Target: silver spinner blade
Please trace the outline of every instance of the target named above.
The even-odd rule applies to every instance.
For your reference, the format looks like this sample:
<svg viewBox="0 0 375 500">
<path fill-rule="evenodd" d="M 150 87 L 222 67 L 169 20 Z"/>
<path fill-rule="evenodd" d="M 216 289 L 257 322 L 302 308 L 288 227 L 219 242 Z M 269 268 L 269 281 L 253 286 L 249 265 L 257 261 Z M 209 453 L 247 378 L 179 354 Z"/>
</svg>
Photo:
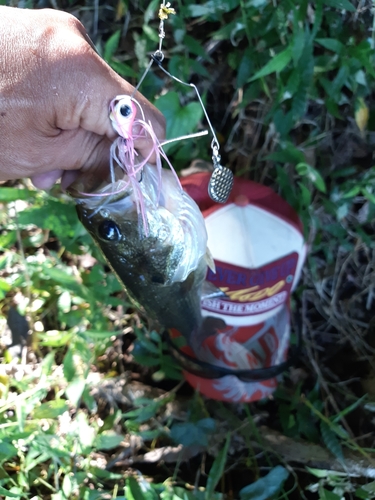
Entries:
<svg viewBox="0 0 375 500">
<path fill-rule="evenodd" d="M 212 200 L 218 203 L 225 203 L 229 196 L 233 186 L 233 174 L 231 170 L 218 164 L 215 168 L 210 179 L 208 187 L 208 193 Z"/>
</svg>

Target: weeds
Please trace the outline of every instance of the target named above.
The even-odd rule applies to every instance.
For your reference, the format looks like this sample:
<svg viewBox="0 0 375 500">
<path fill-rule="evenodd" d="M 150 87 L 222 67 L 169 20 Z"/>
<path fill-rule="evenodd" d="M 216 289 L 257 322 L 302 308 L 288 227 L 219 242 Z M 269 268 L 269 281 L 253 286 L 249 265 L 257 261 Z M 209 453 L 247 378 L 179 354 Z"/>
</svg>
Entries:
<svg viewBox="0 0 375 500">
<path fill-rule="evenodd" d="M 181 79 L 197 83 L 221 143 L 224 161 L 235 173 L 274 187 L 300 213 L 311 248 L 299 290 L 305 349 L 299 365 L 289 371 L 270 400 L 242 407 L 205 400 L 183 384 L 181 371 L 158 332 L 133 309 L 77 219 L 73 203 L 56 189 L 48 195 L 34 190 L 27 182 L 10 183 L 0 188 L 0 298 L 1 302 L 0 433 L 0 496 L 5 498 L 62 499 L 222 499 L 259 500 L 271 498 L 375 499 L 374 476 L 374 292 L 375 258 L 374 248 L 375 180 L 372 149 L 375 142 L 373 102 L 375 71 L 373 4 L 369 1 L 321 0 L 316 2 L 281 0 L 221 0 L 194 4 L 190 0 L 173 5 L 178 13 L 169 19 L 165 42 L 167 70 Z M 56 5 L 80 16 L 103 57 L 123 76 L 135 85 L 157 42 L 157 2 L 82 3 L 74 0 Z M 144 81 L 141 90 L 167 116 L 167 137 L 185 134 L 206 126 L 191 90 L 172 82 L 156 69 Z M 168 153 L 177 169 L 186 168 L 193 159 L 210 160 L 209 141 L 203 138 L 193 143 L 170 145 Z"/>
</svg>

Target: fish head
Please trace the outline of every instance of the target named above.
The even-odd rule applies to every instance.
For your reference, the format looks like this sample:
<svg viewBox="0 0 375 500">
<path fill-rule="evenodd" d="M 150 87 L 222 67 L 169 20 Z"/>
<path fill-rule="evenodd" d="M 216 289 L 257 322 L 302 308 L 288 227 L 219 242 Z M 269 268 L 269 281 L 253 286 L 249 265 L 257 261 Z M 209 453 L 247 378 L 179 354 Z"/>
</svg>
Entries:
<svg viewBox="0 0 375 500">
<path fill-rule="evenodd" d="M 139 286 L 160 285 L 168 285 L 172 283 L 184 253 L 184 234 L 178 219 L 162 206 L 147 211 L 147 222 L 148 230 L 146 235 L 144 227 L 140 224 L 136 207 L 129 196 L 124 196 L 117 200 L 113 200 L 106 203 L 100 208 L 93 206 L 86 200 L 76 206 L 80 220 L 89 232 L 107 259 L 111 266 L 124 282 L 135 280 Z"/>
</svg>

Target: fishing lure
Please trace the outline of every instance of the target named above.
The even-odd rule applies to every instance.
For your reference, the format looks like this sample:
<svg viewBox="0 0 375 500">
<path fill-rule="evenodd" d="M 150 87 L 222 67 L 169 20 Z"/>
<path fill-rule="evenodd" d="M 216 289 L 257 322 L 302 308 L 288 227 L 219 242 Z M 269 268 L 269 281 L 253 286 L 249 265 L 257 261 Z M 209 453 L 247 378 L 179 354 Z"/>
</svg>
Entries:
<svg viewBox="0 0 375 500">
<path fill-rule="evenodd" d="M 183 85 L 193 88 L 196 94 L 203 111 L 211 132 L 213 138 L 211 144 L 213 165 L 214 169 L 208 187 L 208 193 L 212 200 L 219 203 L 225 203 L 229 196 L 233 186 L 233 174 L 230 169 L 221 165 L 221 157 L 219 153 L 220 146 L 216 135 L 204 105 L 197 87 L 192 83 L 188 83 L 181 80 L 167 71 L 163 66 L 164 54 L 162 50 L 162 42 L 165 37 L 164 22 L 170 14 L 175 14 L 175 10 L 171 7 L 169 2 L 167 3 L 163 0 L 158 15 L 160 20 L 159 27 L 159 45 L 157 50 L 151 55 L 151 59 L 136 88 L 133 94 L 138 90 L 147 74 L 154 63 L 168 76 L 172 79 Z"/>
</svg>

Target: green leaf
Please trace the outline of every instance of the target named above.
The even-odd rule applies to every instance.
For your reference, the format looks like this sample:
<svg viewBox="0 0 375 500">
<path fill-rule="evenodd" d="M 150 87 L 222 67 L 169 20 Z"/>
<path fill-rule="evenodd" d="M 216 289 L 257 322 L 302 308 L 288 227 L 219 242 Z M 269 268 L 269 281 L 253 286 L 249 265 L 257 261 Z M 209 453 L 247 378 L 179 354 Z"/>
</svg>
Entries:
<svg viewBox="0 0 375 500">
<path fill-rule="evenodd" d="M 323 18 L 323 0 L 318 0 L 315 4 L 315 17 L 314 24 L 311 36 L 312 40 L 315 37 L 319 30 L 321 26 Z"/>
<path fill-rule="evenodd" d="M 294 65 L 297 65 L 302 55 L 304 48 L 306 35 L 302 28 L 297 27 L 293 37 L 292 48 L 292 54 Z"/>
<path fill-rule="evenodd" d="M 281 52 L 275 56 L 261 69 L 249 80 L 251 82 L 275 72 L 280 72 L 288 65 L 292 58 L 292 51 L 290 47 Z"/>
<path fill-rule="evenodd" d="M 340 443 L 336 434 L 327 424 L 327 423 L 321 420 L 320 426 L 322 437 L 325 444 L 328 449 L 340 462 L 344 463 L 344 458 L 341 443 Z"/>
<path fill-rule="evenodd" d="M 57 417 L 63 413 L 68 410 L 68 406 L 65 400 L 59 399 L 51 401 L 42 404 L 34 410 L 33 415 L 33 419 L 52 419 Z"/>
<path fill-rule="evenodd" d="M 112 59 L 110 62 L 110 66 L 118 73 L 123 77 L 125 78 L 130 77 L 134 77 L 132 78 L 138 77 L 138 73 L 134 70 L 128 65 L 126 64 Z"/>
<path fill-rule="evenodd" d="M 109 430 L 101 433 L 96 436 L 93 446 L 99 450 L 106 450 L 115 448 L 124 440 L 123 436 L 116 433 L 113 431 Z"/>
<path fill-rule="evenodd" d="M 317 170 L 305 162 L 302 162 L 296 165 L 296 170 L 299 175 L 308 177 L 316 188 L 321 192 L 326 193 L 326 187 L 325 182 L 323 178 Z"/>
<path fill-rule="evenodd" d="M 331 419 L 333 423 L 337 423 L 345 416 L 351 412 L 359 406 L 367 399 L 368 395 L 366 394 L 359 398 L 350 405 L 344 409 L 333 418 Z"/>
<path fill-rule="evenodd" d="M 68 286 L 77 284 L 77 278 L 74 276 L 68 273 L 67 271 L 56 268 L 48 267 L 44 267 L 44 273 L 48 275 L 52 280 L 60 284 L 60 285 L 64 285 Z"/>
<path fill-rule="evenodd" d="M 350 74 L 350 70 L 348 66 L 346 65 L 342 65 L 332 83 L 331 90 L 336 97 L 336 101 L 337 100 L 339 96 L 338 95 L 344 85 L 345 85 Z"/>
<path fill-rule="evenodd" d="M 335 494 L 335 493 L 325 489 L 322 485 L 320 485 L 319 490 L 319 500 L 341 500 L 343 496 L 339 495 Z"/>
<path fill-rule="evenodd" d="M 348 0 L 323 0 L 323 3 L 326 5 L 337 9 L 351 11 L 349 12 L 354 12 L 357 10 L 356 9 L 352 3 Z"/>
<path fill-rule="evenodd" d="M 287 163 L 296 164 L 301 163 L 305 161 L 305 156 L 303 152 L 290 143 L 285 142 L 281 144 L 282 149 L 273 153 L 267 155 L 265 159 L 283 163 Z"/>
<path fill-rule="evenodd" d="M 116 30 L 110 37 L 105 44 L 104 53 L 104 57 L 103 57 L 105 61 L 109 62 L 117 50 L 119 43 L 121 35 L 121 30 Z"/>
<path fill-rule="evenodd" d="M 114 336 L 118 336 L 122 334 L 122 332 L 120 331 L 99 331 L 87 330 L 81 334 L 91 340 L 105 340 L 109 339 Z"/>
<path fill-rule="evenodd" d="M 181 106 L 177 92 L 170 92 L 160 97 L 155 103 L 155 105 L 165 116 L 167 123 L 167 139 L 175 138 L 184 135 L 192 133 L 195 129 L 203 115 L 202 108 L 198 102 L 191 102 L 185 106 Z"/>
<path fill-rule="evenodd" d="M 245 50 L 245 51 L 237 70 L 237 87 L 242 87 L 250 78 L 253 71 L 252 50 L 249 48 Z"/>
<path fill-rule="evenodd" d="M 4 440 L 0 439 L 0 461 L 4 460 L 8 460 L 13 457 L 17 455 L 17 448 L 12 444 L 6 440 Z"/>
<path fill-rule="evenodd" d="M 5 250 L 3 249 L 10 248 L 17 240 L 17 232 L 15 231 L 7 231 L 0 235 L 0 250 Z"/>
<path fill-rule="evenodd" d="M 208 442 L 208 436 L 214 432 L 215 428 L 215 422 L 213 419 L 207 418 L 194 423 L 192 422 L 177 423 L 173 424 L 170 430 L 170 436 L 175 442 L 184 446 L 188 446 L 197 445 L 207 446 Z"/>
<path fill-rule="evenodd" d="M 205 500 L 211 500 L 215 489 L 223 474 L 227 458 L 228 451 L 230 442 L 230 435 L 228 432 L 224 446 L 220 451 L 214 461 L 210 470 L 207 480 L 205 495 Z"/>
<path fill-rule="evenodd" d="M 362 191 L 363 196 L 369 201 L 373 204 L 375 204 L 375 196 L 374 194 L 370 192 L 368 188 L 363 188 Z"/>
<path fill-rule="evenodd" d="M 266 476 L 259 479 L 253 483 L 241 489 L 239 493 L 240 495 L 240 500 L 266 500 L 273 497 L 275 495 L 280 491 L 285 481 L 289 477 L 289 472 L 282 466 L 278 465 L 269 472 Z"/>
<path fill-rule="evenodd" d="M 20 499 L 20 495 L 18 494 L 12 493 L 8 490 L 7 490 L 1 486 L 0 487 L 0 494 L 5 496 L 6 497 L 15 498 Z"/>
<path fill-rule="evenodd" d="M 37 195 L 37 192 L 26 189 L 21 189 L 6 187 L 0 187 L 0 202 L 9 202 L 19 200 L 29 200 L 33 198 Z"/>
<path fill-rule="evenodd" d="M 148 483 L 144 480 L 141 475 L 139 482 L 134 477 L 126 478 L 125 494 L 126 500 L 157 500 L 158 496 Z"/>
<path fill-rule="evenodd" d="M 335 39 L 331 38 L 318 38 L 314 40 L 327 49 L 336 53 L 340 54 L 345 48 L 345 46 L 339 41 Z"/>
<path fill-rule="evenodd" d="M 66 474 L 64 477 L 62 485 L 62 490 L 66 499 L 70 498 L 73 491 L 73 484 L 72 478 L 70 474 Z"/>
<path fill-rule="evenodd" d="M 202 4 L 192 4 L 187 6 L 187 9 L 189 17 L 214 16 L 221 13 L 225 13 L 229 12 L 235 8 L 240 4 L 239 0 L 210 0 Z"/>
<path fill-rule="evenodd" d="M 306 466 L 307 471 L 319 479 L 328 477 L 330 473 L 332 472 L 325 469 L 319 469 L 313 468 Z"/>
<path fill-rule="evenodd" d="M 85 388 L 86 383 L 84 379 L 76 378 L 71 381 L 68 385 L 65 390 L 65 393 L 67 398 L 73 406 L 77 406 L 81 398 L 83 392 Z"/>
</svg>

